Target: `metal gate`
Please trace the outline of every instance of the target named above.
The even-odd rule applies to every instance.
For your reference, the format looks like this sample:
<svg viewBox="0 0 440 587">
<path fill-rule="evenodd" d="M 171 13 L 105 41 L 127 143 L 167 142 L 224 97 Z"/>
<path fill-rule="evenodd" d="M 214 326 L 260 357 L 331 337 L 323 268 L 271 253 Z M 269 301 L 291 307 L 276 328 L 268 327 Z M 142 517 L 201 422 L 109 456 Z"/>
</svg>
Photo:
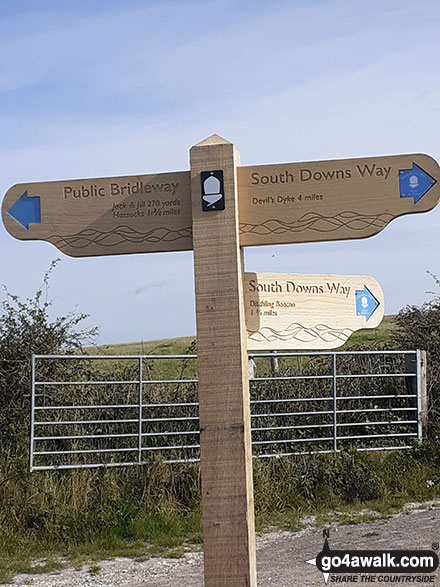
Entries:
<svg viewBox="0 0 440 587">
<path fill-rule="evenodd" d="M 200 455 L 196 367 L 197 355 L 144 355 L 140 356 L 70 355 L 33 355 L 32 362 L 30 469 L 34 470 L 110 467 L 147 464 L 158 458 L 168 463 L 198 462 Z M 422 351 L 353 351 L 349 352 L 279 353 L 254 353 L 249 355 L 253 457 L 263 458 L 335 452 L 352 448 L 361 451 L 406 449 L 422 439 L 423 423 L 426 419 L 426 354 Z"/>
</svg>

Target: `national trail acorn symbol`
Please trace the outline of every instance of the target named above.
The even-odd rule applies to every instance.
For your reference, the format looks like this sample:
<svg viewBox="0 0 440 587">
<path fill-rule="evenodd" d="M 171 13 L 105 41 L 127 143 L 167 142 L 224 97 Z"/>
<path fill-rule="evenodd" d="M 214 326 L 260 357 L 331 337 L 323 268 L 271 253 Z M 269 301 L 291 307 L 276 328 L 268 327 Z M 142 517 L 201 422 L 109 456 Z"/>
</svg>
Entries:
<svg viewBox="0 0 440 587">
<path fill-rule="evenodd" d="M 216 171 L 209 171 L 201 172 L 202 203 L 202 207 L 203 211 L 225 210 L 223 177 L 223 171 L 218 170 Z"/>
</svg>

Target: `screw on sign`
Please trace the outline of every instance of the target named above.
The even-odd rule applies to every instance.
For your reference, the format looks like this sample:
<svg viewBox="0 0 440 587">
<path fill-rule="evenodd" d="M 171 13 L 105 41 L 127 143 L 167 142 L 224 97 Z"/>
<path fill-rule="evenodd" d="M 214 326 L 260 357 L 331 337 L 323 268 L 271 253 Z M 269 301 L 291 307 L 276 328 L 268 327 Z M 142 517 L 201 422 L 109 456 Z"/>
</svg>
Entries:
<svg viewBox="0 0 440 587">
<path fill-rule="evenodd" d="M 131 176 L 18 184 L 9 189 L 2 202 L 2 218 L 7 231 L 17 239 L 49 241 L 63 252 L 74 257 L 194 250 L 198 352 L 201 464 L 205 579 L 206 587 L 256 587 L 255 543 L 247 348 L 332 348 L 344 342 L 355 329 L 377 326 L 383 316 L 384 300 L 379 284 L 371 277 L 281 274 L 244 274 L 241 251 L 244 246 L 310 242 L 362 238 L 376 234 L 397 216 L 429 211 L 439 202 L 439 166 L 430 156 L 420 154 L 327 161 L 239 167 L 239 155 L 231 143 L 215 135 L 190 149 L 190 171 Z"/>
<path fill-rule="evenodd" d="M 222 170 L 216 170 L 218 171 L 201 172 L 202 206 L 203 211 L 207 211 L 224 210 L 225 206 L 224 197 L 223 174 Z"/>
</svg>

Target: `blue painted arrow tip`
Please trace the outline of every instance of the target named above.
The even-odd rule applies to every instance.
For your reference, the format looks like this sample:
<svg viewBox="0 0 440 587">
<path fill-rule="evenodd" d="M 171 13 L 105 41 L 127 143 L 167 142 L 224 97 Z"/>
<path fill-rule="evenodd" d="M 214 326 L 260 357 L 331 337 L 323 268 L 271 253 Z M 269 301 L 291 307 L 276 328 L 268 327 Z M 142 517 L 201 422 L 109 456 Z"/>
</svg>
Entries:
<svg viewBox="0 0 440 587">
<path fill-rule="evenodd" d="M 364 289 L 355 292 L 356 302 L 356 312 L 358 316 L 365 316 L 367 323 L 379 305 L 380 303 L 368 288 L 368 287 L 364 285 Z"/>
<path fill-rule="evenodd" d="M 29 229 L 29 224 L 41 223 L 41 214 L 40 197 L 37 196 L 29 197 L 26 190 L 20 197 L 7 211 L 10 216 L 24 228 L 27 230 Z"/>
<path fill-rule="evenodd" d="M 412 169 L 399 170 L 399 179 L 400 197 L 405 198 L 414 198 L 415 205 L 429 190 L 437 181 L 415 163 L 413 162 Z"/>
</svg>

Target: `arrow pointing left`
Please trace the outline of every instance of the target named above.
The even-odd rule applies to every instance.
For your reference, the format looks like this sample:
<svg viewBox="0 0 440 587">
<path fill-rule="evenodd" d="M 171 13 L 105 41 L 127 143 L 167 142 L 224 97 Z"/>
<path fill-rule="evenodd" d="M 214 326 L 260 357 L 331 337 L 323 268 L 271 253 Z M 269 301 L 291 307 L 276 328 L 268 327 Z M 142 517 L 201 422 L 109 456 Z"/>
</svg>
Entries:
<svg viewBox="0 0 440 587">
<path fill-rule="evenodd" d="M 7 211 L 8 214 L 23 227 L 28 230 L 30 224 L 41 224 L 41 215 L 40 198 L 39 196 L 29 197 L 26 190 L 20 197 Z"/>
</svg>

